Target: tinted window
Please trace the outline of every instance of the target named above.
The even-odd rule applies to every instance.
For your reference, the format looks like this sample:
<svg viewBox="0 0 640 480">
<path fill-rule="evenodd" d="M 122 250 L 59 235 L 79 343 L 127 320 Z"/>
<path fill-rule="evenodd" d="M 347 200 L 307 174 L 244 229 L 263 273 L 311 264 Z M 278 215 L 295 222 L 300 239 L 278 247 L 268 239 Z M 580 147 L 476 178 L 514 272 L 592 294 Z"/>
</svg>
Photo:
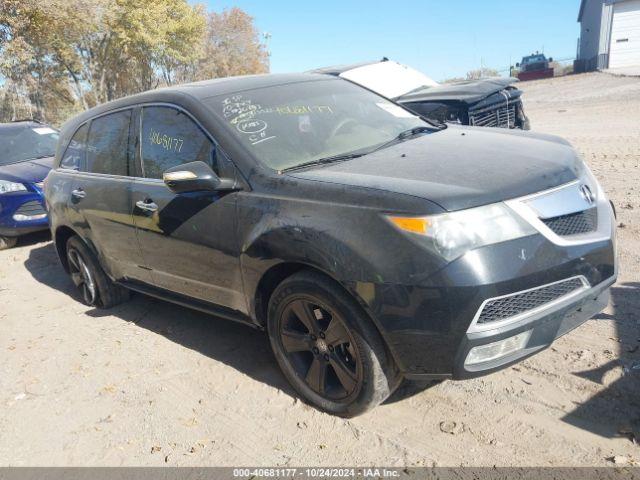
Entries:
<svg viewBox="0 0 640 480">
<path fill-rule="evenodd" d="M 86 137 L 88 129 L 88 125 L 84 123 L 76 132 L 72 138 L 60 162 L 60 168 L 66 169 L 79 170 L 80 168 L 85 151 L 85 147 Z"/>
<path fill-rule="evenodd" d="M 168 107 L 145 107 L 143 111 L 142 130 L 142 154 L 145 176 L 149 178 L 162 178 L 163 172 L 170 168 L 186 163 L 197 161 L 202 161 L 208 164 L 217 172 L 215 150 L 213 145 L 204 133 L 190 117 L 176 109 Z"/>
<path fill-rule="evenodd" d="M 125 176 L 128 175 L 128 139 L 131 111 L 127 110 L 99 117 L 92 120 L 87 141 L 86 164 L 86 171 L 90 172 Z"/>
</svg>

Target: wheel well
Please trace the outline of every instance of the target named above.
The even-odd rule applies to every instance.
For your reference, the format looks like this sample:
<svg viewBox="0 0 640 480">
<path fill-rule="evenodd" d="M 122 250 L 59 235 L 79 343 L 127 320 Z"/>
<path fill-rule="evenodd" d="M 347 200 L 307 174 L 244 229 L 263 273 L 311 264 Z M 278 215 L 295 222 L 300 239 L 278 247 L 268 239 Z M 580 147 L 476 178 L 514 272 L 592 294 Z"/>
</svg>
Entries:
<svg viewBox="0 0 640 480">
<path fill-rule="evenodd" d="M 332 277 L 322 270 L 303 263 L 286 262 L 274 266 L 267 270 L 260 280 L 256 289 L 255 298 L 255 307 L 256 319 L 261 326 L 265 326 L 267 322 L 268 305 L 271 296 L 279 284 L 292 275 L 302 270 L 314 271 L 326 276 L 337 283 L 349 295 L 366 311 L 362 302 L 359 298 L 354 297 L 352 293 Z"/>
<path fill-rule="evenodd" d="M 312 269 L 308 265 L 297 263 L 281 263 L 272 267 L 263 275 L 258 284 L 255 296 L 255 307 L 256 319 L 261 326 L 266 326 L 267 320 L 267 312 L 269 300 L 272 294 L 278 285 L 287 278 L 297 272 L 304 269 Z"/>
<path fill-rule="evenodd" d="M 279 264 L 270 268 L 259 281 L 255 296 L 255 307 L 256 319 L 261 326 L 266 327 L 267 323 L 268 304 L 271 296 L 279 284 L 291 275 L 303 270 L 309 270 L 318 272 L 335 281 L 332 277 L 325 272 L 317 268 L 305 264 L 288 262 Z M 379 327 L 367 311 L 362 301 L 342 285 L 337 282 L 356 302 L 370 320 L 373 326 L 381 336 L 383 343 L 388 355 L 388 359 L 392 367 L 398 369 L 398 364 L 394 354 L 387 342 Z"/>
<path fill-rule="evenodd" d="M 57 229 L 55 233 L 55 244 L 59 259 L 64 269 L 68 272 L 69 270 L 67 259 L 67 243 L 69 239 L 77 233 L 70 228 L 65 226 L 62 226 Z"/>
</svg>

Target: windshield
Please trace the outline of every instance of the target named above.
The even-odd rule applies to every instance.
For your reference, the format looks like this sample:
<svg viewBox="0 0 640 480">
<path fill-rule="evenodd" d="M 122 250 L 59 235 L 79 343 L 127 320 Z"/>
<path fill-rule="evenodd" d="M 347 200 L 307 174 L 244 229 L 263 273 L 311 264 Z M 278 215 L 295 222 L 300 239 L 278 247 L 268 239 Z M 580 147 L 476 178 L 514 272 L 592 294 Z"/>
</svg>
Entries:
<svg viewBox="0 0 640 480">
<path fill-rule="evenodd" d="M 51 128 L 43 125 L 23 124 L 11 124 L 0 128 L 0 161 L 0 165 L 6 165 L 33 159 L 54 156 L 58 138 L 58 132 Z"/>
<path fill-rule="evenodd" d="M 525 57 L 522 63 L 531 63 L 540 62 L 545 60 L 545 57 L 542 55 L 537 55 L 539 56 L 535 56 Z"/>
<path fill-rule="evenodd" d="M 272 169 L 282 170 L 324 158 L 370 150 L 390 141 L 409 129 L 431 125 L 403 108 L 369 91 L 345 81 L 335 80 L 320 80 L 264 88 L 208 98 L 204 102 L 233 129 L 234 136 L 261 162 Z"/>
</svg>

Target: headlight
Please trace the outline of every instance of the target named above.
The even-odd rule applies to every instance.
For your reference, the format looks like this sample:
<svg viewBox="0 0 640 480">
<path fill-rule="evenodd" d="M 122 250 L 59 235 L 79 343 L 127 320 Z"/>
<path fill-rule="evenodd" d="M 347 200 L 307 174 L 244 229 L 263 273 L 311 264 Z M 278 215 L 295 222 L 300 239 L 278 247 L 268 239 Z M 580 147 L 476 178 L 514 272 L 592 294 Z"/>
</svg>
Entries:
<svg viewBox="0 0 640 480">
<path fill-rule="evenodd" d="M 601 198 L 606 199 L 606 196 L 599 182 L 585 161 L 581 158 L 582 166 L 582 171 L 579 176 L 580 180 L 587 185 L 592 189 L 596 199 Z"/>
<path fill-rule="evenodd" d="M 498 203 L 450 213 L 424 217 L 409 217 L 387 216 L 388 220 L 398 228 L 422 239 L 428 248 L 449 261 L 454 260 L 469 250 L 488 245 L 502 242 L 531 235 L 537 232 L 534 228 L 503 203 Z"/>
<path fill-rule="evenodd" d="M 414 110 L 423 116 L 431 120 L 441 123 L 460 123 L 460 109 L 454 106 L 440 103 L 425 103 L 418 106 L 413 106 Z"/>
<path fill-rule="evenodd" d="M 0 194 L 2 194 L 20 191 L 27 191 L 26 187 L 22 184 L 8 181 L 4 180 L 0 180 Z"/>
</svg>

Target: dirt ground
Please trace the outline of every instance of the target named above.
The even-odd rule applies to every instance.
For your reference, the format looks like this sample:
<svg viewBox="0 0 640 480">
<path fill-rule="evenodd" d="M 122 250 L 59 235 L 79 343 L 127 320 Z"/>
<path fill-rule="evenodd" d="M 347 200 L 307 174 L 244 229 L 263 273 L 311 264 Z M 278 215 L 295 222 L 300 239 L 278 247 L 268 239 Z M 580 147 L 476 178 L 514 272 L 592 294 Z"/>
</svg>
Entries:
<svg viewBox="0 0 640 480">
<path fill-rule="evenodd" d="M 343 420 L 319 412 L 298 400 L 280 373 L 263 334 L 238 325 L 138 295 L 131 302 L 104 313 L 81 305 L 45 234 L 26 238 L 17 248 L 0 254 L 0 465 L 227 465 L 374 465 L 602 466 L 640 461 L 640 401 L 640 78 L 624 78 L 601 74 L 588 74 L 521 84 L 533 129 L 566 137 L 582 152 L 618 209 L 620 273 L 609 308 L 538 355 L 504 371 L 480 379 L 404 386 L 384 405 L 354 420 Z"/>
</svg>

